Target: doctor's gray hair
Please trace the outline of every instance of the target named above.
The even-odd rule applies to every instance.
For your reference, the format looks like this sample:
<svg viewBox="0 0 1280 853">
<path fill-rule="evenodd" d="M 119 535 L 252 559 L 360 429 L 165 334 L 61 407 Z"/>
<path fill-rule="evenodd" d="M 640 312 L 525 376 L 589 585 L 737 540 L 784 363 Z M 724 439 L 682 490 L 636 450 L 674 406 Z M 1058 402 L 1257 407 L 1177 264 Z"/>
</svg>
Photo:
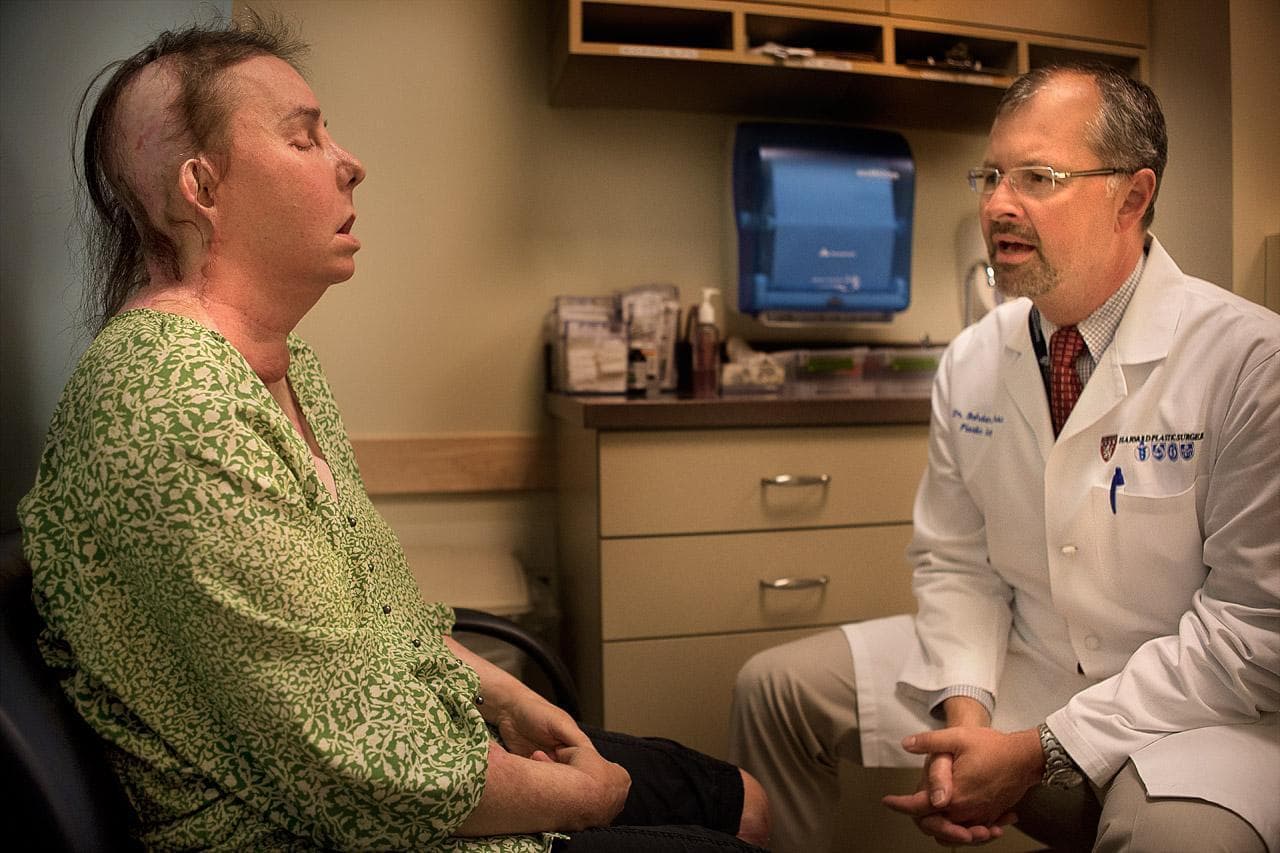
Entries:
<svg viewBox="0 0 1280 853">
<path fill-rule="evenodd" d="M 226 127 L 234 104 L 225 72 L 239 62 L 264 54 L 278 57 L 296 68 L 306 49 L 279 17 L 265 18 L 249 10 L 228 25 L 193 26 L 164 32 L 133 56 L 108 64 L 92 79 L 80 100 L 76 128 L 78 137 L 83 126 L 83 141 L 79 156 L 79 213 L 86 239 L 86 286 L 83 302 L 84 319 L 96 333 L 148 279 L 147 259 L 165 269 L 177 281 L 183 276 L 174 239 L 155 226 L 126 176 L 123 137 L 117 118 L 122 97 L 144 68 L 161 59 L 170 64 L 179 83 L 172 113 L 173 127 L 200 151 L 215 153 L 223 149 Z M 102 79 L 107 78 L 86 116 L 91 95 Z"/>
<path fill-rule="evenodd" d="M 1022 108 L 1052 80 L 1061 74 L 1079 74 L 1093 79 L 1100 96 L 1101 106 L 1097 115 L 1087 128 L 1088 144 L 1107 167 L 1114 166 L 1129 174 L 1148 167 L 1155 173 L 1155 189 L 1143 219 L 1143 228 L 1149 228 L 1154 218 L 1155 202 L 1167 161 L 1168 136 L 1165 121 L 1158 98 L 1150 87 L 1115 68 L 1101 63 L 1078 63 L 1047 66 L 1033 70 L 1015 80 L 1003 96 L 996 110 L 997 120 Z"/>
</svg>

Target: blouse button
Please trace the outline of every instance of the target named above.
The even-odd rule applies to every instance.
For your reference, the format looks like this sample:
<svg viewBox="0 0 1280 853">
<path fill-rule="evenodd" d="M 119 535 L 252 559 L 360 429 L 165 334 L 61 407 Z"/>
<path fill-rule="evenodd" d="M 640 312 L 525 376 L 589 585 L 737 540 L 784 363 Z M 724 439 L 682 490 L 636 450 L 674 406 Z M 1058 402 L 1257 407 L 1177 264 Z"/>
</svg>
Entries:
<svg viewBox="0 0 1280 853">
<path fill-rule="evenodd" d="M 347 518 L 348 525 L 352 528 L 356 528 L 357 521 L 354 515 L 348 515 Z"/>
<path fill-rule="evenodd" d="M 389 615 L 391 613 L 392 609 L 390 605 L 384 605 L 382 609 L 383 609 L 384 614 L 388 614 Z"/>
<path fill-rule="evenodd" d="M 371 572 L 375 571 L 375 566 L 374 562 L 369 562 L 368 565 L 368 570 Z"/>
<path fill-rule="evenodd" d="M 422 644 L 420 639 L 416 638 L 412 640 L 412 645 L 416 648 L 420 648 Z"/>
</svg>

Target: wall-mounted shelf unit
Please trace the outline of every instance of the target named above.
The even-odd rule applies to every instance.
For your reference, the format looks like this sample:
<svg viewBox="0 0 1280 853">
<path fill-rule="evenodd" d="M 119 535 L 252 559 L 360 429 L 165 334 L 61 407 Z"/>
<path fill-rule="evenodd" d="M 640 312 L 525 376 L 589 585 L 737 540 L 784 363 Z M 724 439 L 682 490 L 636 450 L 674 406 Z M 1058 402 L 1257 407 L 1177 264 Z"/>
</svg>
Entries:
<svg viewBox="0 0 1280 853">
<path fill-rule="evenodd" d="M 726 112 L 958 128 L 986 127 L 1001 91 L 1021 72 L 1050 63 L 1072 60 L 1106 61 L 1137 77 L 1146 77 L 1147 0 L 1014 1 L 1008 15 L 979 0 L 832 0 L 753 2 L 742 0 L 555 0 L 552 24 L 551 101 L 556 106 L 627 107 Z"/>
</svg>

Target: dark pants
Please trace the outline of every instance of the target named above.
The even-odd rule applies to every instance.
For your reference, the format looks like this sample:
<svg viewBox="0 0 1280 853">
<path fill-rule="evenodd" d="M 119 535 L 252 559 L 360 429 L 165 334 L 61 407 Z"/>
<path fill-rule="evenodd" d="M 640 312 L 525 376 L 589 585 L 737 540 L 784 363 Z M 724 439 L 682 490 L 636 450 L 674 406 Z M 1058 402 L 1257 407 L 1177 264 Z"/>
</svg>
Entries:
<svg viewBox="0 0 1280 853">
<path fill-rule="evenodd" d="M 569 841 L 557 841 L 552 849 L 566 853 L 696 853 L 717 851 L 743 853 L 761 850 L 734 837 L 742 815 L 743 787 L 738 768 L 665 739 L 643 738 L 583 727 L 602 756 L 626 768 L 632 779 L 626 804 L 611 826 L 573 833 Z"/>
</svg>

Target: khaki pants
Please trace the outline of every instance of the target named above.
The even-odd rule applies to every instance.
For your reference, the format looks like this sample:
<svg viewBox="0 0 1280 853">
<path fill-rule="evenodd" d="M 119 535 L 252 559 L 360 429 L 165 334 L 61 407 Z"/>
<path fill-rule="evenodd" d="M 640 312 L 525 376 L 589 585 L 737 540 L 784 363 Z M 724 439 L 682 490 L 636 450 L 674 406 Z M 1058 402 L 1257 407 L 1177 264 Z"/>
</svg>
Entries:
<svg viewBox="0 0 1280 853">
<path fill-rule="evenodd" d="M 833 630 L 764 651 L 747 662 L 737 677 L 731 722 L 730 759 L 757 777 L 772 801 L 772 849 L 778 853 L 822 853 L 829 849 L 839 790 L 837 774 L 840 759 L 861 763 L 853 663 L 844 632 Z M 1149 799 L 1137 772 L 1129 762 L 1101 795 L 1101 807 L 1086 785 L 1066 793 L 1035 787 L 1019 807 L 1019 828 L 1057 849 L 1139 853 L 1213 852 L 1265 853 L 1265 844 L 1252 826 L 1229 810 L 1195 799 Z M 867 850 L 874 850 L 874 839 L 868 839 Z"/>
</svg>

